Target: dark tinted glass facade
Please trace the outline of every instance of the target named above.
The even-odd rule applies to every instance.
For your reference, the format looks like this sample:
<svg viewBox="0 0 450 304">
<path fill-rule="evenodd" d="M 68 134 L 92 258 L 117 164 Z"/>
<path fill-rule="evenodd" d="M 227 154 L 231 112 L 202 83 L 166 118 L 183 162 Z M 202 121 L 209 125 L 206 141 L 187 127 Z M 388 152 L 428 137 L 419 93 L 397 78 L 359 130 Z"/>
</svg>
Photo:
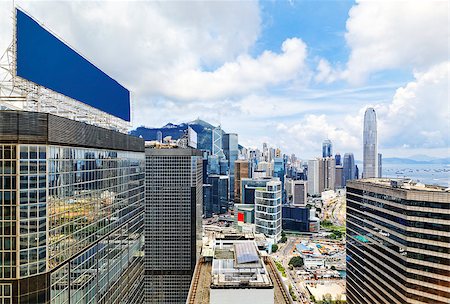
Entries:
<svg viewBox="0 0 450 304">
<path fill-rule="evenodd" d="M 146 148 L 146 187 L 145 220 L 145 303 L 185 303 L 189 289 L 196 262 L 200 253 L 202 234 L 202 159 L 200 151 L 191 149 L 154 149 Z"/>
<path fill-rule="evenodd" d="M 450 233 L 450 192 L 436 187 L 421 187 L 397 185 L 393 186 L 386 180 L 349 181 L 347 185 L 347 302 L 352 303 L 449 303 L 450 299 Z"/>
<path fill-rule="evenodd" d="M 26 125 L 13 130 L 0 128 L 0 200 L 1 216 L 0 245 L 1 265 L 0 280 L 1 300 L 10 298 L 12 303 L 143 303 L 143 256 L 144 166 L 143 140 L 135 139 L 142 144 L 142 152 L 119 150 L 103 145 L 97 145 L 83 136 L 96 133 L 100 138 L 112 133 L 108 130 L 102 135 L 103 129 L 72 121 L 73 129 L 63 130 L 68 138 L 78 137 L 80 143 L 92 143 L 85 146 L 63 145 L 64 136 L 58 138 L 59 144 L 50 144 L 49 134 L 53 132 L 48 114 L 24 113 L 30 119 Z M 22 113 L 14 111 L 14 115 L 1 115 L 0 125 L 8 125 L 13 120 L 23 120 Z M 117 137 L 129 140 L 128 136 L 122 134 Z M 83 128 L 87 133 L 76 133 Z M 123 142 L 117 144 L 128 145 Z"/>
</svg>

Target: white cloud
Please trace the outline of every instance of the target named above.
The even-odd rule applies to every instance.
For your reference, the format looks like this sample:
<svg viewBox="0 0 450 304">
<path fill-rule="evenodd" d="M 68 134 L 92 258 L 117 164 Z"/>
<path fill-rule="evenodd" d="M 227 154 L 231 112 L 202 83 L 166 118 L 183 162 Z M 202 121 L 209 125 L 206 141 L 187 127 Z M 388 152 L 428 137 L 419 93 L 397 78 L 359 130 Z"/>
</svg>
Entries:
<svg viewBox="0 0 450 304">
<path fill-rule="evenodd" d="M 364 82 L 371 73 L 384 70 L 401 68 L 409 70 L 425 70 L 433 65 L 449 59 L 449 43 L 450 35 L 449 12 L 450 7 L 448 1 L 377 1 L 361 0 L 350 10 L 347 26 L 346 40 L 351 52 L 346 71 L 341 75 L 350 82 L 356 84 Z"/>
<path fill-rule="evenodd" d="M 291 38 L 284 41 L 281 47 L 282 53 L 277 54 L 270 51 L 266 51 L 256 58 L 250 56 L 245 54 L 240 56 L 234 61 L 225 63 L 213 72 L 209 72 L 197 69 L 190 69 L 177 73 L 172 81 L 166 82 L 162 89 L 162 93 L 168 96 L 172 96 L 182 99 L 193 99 L 197 98 L 206 99 L 222 98 L 241 95 L 264 89 L 268 86 L 293 80 L 297 78 L 300 74 L 304 73 L 306 68 L 305 61 L 307 55 L 305 43 L 301 39 L 295 38 Z"/>
<path fill-rule="evenodd" d="M 383 136 L 382 143 L 388 147 L 400 147 L 403 145 L 413 148 L 433 148 L 450 147 L 450 138 L 449 134 L 450 126 L 450 108 L 449 89 L 450 61 L 435 65 L 425 72 L 415 74 L 415 80 L 398 89 L 395 94 L 391 103 L 387 105 L 380 105 L 377 109 L 378 115 L 382 117 L 380 125 L 380 131 Z"/>
</svg>

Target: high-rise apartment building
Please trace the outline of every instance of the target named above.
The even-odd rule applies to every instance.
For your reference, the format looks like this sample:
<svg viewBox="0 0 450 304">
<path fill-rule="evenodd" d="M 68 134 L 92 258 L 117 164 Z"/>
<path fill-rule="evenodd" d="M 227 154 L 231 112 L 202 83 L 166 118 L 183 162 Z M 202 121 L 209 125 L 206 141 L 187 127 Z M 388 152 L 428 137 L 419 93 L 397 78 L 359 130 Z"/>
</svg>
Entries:
<svg viewBox="0 0 450 304">
<path fill-rule="evenodd" d="M 1 275 L 0 279 L 1 299 L 3 303 L 142 303 L 143 259 L 144 175 L 144 140 L 121 133 L 46 113 L 18 111 L 0 111 L 0 205 L 1 211 L 0 224 L 3 228 L 0 232 Z"/>
<path fill-rule="evenodd" d="M 372 108 L 368 108 L 365 112 L 364 118 L 363 137 L 363 178 L 372 178 L 378 176 L 378 163 L 377 140 L 377 123 L 375 110 Z"/>
<path fill-rule="evenodd" d="M 323 141 L 322 148 L 322 156 L 323 158 L 332 157 L 332 152 L 333 154 L 332 148 L 332 144 L 331 140 L 327 139 Z"/>
<path fill-rule="evenodd" d="M 248 160 L 238 160 L 236 161 L 235 162 L 235 174 L 234 181 L 235 185 L 234 188 L 235 192 L 234 196 L 234 200 L 237 204 L 241 202 L 241 180 L 244 178 L 249 178 L 251 174 L 251 170 L 250 163 Z"/>
<path fill-rule="evenodd" d="M 449 222 L 450 194 L 449 190 L 442 187 L 417 184 L 410 181 L 382 179 L 366 179 L 347 182 L 347 302 L 351 304 L 382 303 L 432 303 L 439 304 L 450 303 L 449 281 L 450 282 Z"/>
<path fill-rule="evenodd" d="M 146 174 L 145 216 L 145 303 L 185 303 L 195 265 L 198 258 L 201 246 L 202 216 L 202 155 L 199 150 L 191 149 L 154 149 L 146 148 L 145 153 L 146 163 L 145 176 Z"/>
<path fill-rule="evenodd" d="M 276 243 L 281 239 L 282 225 L 282 205 L 281 182 L 278 180 L 274 180 L 267 182 L 265 187 L 257 188 L 255 190 L 255 231 L 264 234 L 272 243 Z"/>
</svg>

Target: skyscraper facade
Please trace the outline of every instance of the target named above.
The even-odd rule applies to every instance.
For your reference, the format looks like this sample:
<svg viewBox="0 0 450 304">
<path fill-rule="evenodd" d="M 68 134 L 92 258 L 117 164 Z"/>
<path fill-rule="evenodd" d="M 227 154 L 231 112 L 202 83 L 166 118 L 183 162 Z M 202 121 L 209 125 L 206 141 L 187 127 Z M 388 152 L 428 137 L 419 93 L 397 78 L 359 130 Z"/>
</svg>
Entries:
<svg viewBox="0 0 450 304">
<path fill-rule="evenodd" d="M 377 138 L 377 126 L 376 113 L 373 108 L 368 108 L 365 112 L 364 118 L 363 137 L 363 178 L 372 178 L 378 176 L 378 161 Z"/>
<path fill-rule="evenodd" d="M 202 214 L 202 155 L 200 151 L 193 149 L 154 149 L 146 148 L 145 153 L 146 160 L 145 223 L 145 303 L 185 303 L 195 265 L 201 248 Z"/>
<path fill-rule="evenodd" d="M 382 154 L 380 153 L 378 153 L 378 168 L 377 166 L 378 173 L 378 177 L 382 177 Z"/>
<path fill-rule="evenodd" d="M 318 173 L 319 181 L 318 188 L 319 194 L 326 190 L 334 190 L 336 185 L 336 170 L 335 159 L 331 157 L 326 157 L 328 158 L 322 158 L 318 159 Z"/>
<path fill-rule="evenodd" d="M 211 200 L 212 212 L 216 214 L 222 214 L 228 212 L 229 196 L 229 176 L 225 175 L 208 175 L 208 184 L 211 185 Z"/>
<path fill-rule="evenodd" d="M 223 150 L 226 158 L 228 162 L 230 181 L 230 199 L 234 201 L 235 177 L 235 161 L 237 161 L 239 152 L 238 145 L 238 135 L 234 133 L 228 133 L 223 135 Z"/>
<path fill-rule="evenodd" d="M 237 203 L 241 203 L 241 180 L 244 178 L 249 178 L 251 175 L 251 171 L 250 162 L 247 160 L 239 160 L 235 161 L 235 175 L 234 180 L 235 184 L 234 188 L 235 192 L 234 197 L 234 201 Z"/>
<path fill-rule="evenodd" d="M 341 157 L 340 153 L 336 153 L 335 158 L 336 166 L 338 166 L 342 165 L 341 158 Z"/>
<path fill-rule="evenodd" d="M 323 141 L 322 148 L 322 157 L 324 158 L 328 157 L 332 157 L 332 144 L 331 140 L 327 139 Z"/>
<path fill-rule="evenodd" d="M 450 303 L 449 283 L 450 279 L 449 225 L 448 212 L 450 208 L 450 192 L 443 187 L 415 184 L 410 181 L 378 179 L 348 181 L 347 186 L 347 302 L 351 304 L 382 303 L 432 303 L 439 304 Z"/>
<path fill-rule="evenodd" d="M 312 195 L 316 195 L 320 194 L 319 189 L 319 161 L 318 159 L 308 160 L 307 184 L 307 190 L 308 194 Z"/>
<path fill-rule="evenodd" d="M 46 113 L 15 111 L 0 111 L 0 219 L 0 254 L 1 258 L 0 300 L 5 303 L 142 303 L 143 262 L 144 172 L 144 140 L 125 134 Z"/>
<path fill-rule="evenodd" d="M 266 188 L 255 188 L 255 231 L 264 234 L 272 243 L 276 243 L 281 239 L 282 225 L 282 207 L 281 182 L 278 180 L 273 180 L 266 183 Z"/>
<path fill-rule="evenodd" d="M 344 154 L 343 167 L 343 185 L 345 186 L 347 181 L 350 180 L 355 179 L 356 172 L 355 171 L 355 164 L 354 157 L 353 153 L 346 153 Z"/>
</svg>

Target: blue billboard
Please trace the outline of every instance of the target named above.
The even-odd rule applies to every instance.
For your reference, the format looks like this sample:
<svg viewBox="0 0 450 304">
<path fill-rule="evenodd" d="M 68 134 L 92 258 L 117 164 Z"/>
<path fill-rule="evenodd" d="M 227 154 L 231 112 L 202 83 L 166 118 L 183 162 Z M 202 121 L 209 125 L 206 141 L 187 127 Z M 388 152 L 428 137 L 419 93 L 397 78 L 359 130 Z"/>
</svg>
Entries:
<svg viewBox="0 0 450 304">
<path fill-rule="evenodd" d="M 45 29 L 18 8 L 16 12 L 17 26 L 17 75 L 23 78 L 96 108 L 127 121 L 130 121 L 130 92 L 116 81 L 103 72 L 59 39 Z"/>
</svg>

